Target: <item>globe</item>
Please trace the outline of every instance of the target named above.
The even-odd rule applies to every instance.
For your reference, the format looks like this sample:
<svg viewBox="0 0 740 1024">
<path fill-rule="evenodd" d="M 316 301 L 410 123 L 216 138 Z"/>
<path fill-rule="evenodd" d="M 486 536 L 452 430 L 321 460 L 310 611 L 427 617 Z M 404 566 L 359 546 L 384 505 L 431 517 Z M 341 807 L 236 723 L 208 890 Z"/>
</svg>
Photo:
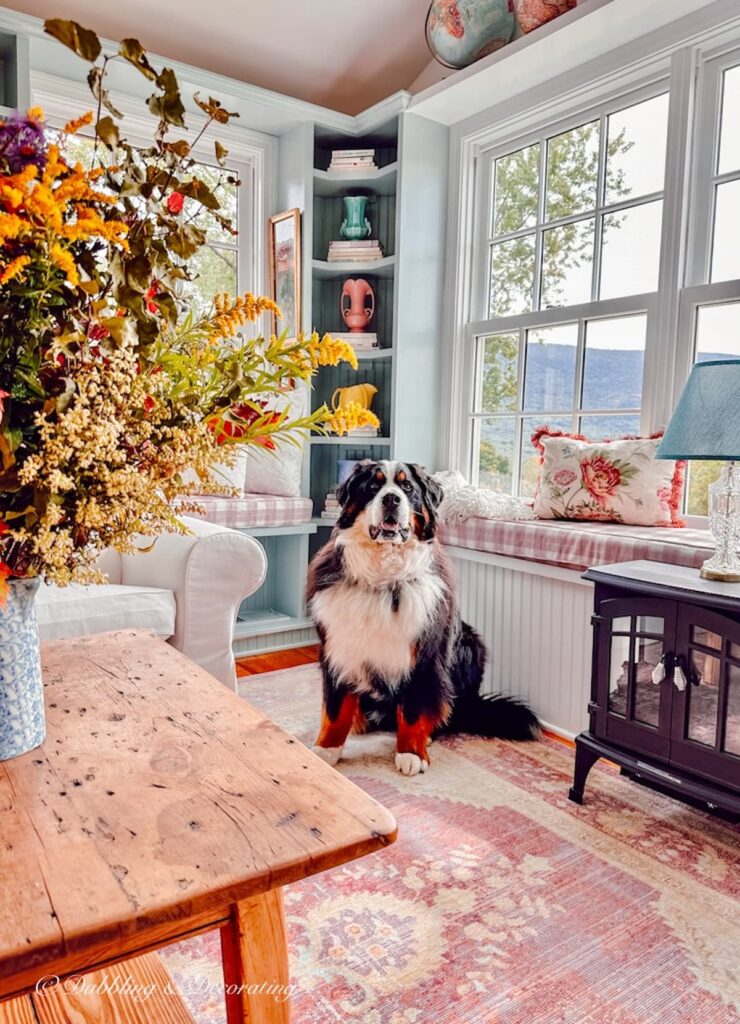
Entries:
<svg viewBox="0 0 740 1024">
<path fill-rule="evenodd" d="M 510 42 L 516 29 L 516 22 L 514 0 L 432 0 L 427 17 L 426 28 L 427 42 L 435 58 L 441 63 L 456 69 L 466 67 Z"/>
<path fill-rule="evenodd" d="M 578 0 L 518 0 L 517 7 L 517 16 L 523 32 L 528 33 L 532 31 L 556 17 L 574 8 Z"/>
</svg>

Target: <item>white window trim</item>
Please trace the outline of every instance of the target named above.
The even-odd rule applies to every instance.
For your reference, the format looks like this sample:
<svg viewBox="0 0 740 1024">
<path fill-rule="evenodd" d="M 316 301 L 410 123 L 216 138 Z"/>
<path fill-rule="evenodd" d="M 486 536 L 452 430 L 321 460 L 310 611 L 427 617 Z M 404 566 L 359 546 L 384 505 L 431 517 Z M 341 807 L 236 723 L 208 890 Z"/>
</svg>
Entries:
<svg viewBox="0 0 740 1024">
<path fill-rule="evenodd" d="M 239 241 L 239 290 L 265 295 L 268 287 L 267 216 L 273 211 L 277 185 L 277 141 L 274 137 L 239 127 L 233 122 L 227 125 L 215 124 L 193 151 L 193 156 L 200 161 L 214 163 L 213 139 L 218 139 L 229 151 L 228 162 L 232 162 L 240 171 L 239 215 L 238 219 Z M 86 84 L 38 72 L 31 72 L 31 101 L 42 108 L 51 123 L 62 124 L 92 107 L 94 100 Z M 144 99 L 114 92 L 111 98 L 124 116 L 122 128 L 129 141 L 151 143 L 156 120 L 147 113 Z M 173 129 L 173 135 L 193 141 L 205 122 L 203 114 L 187 111 L 186 116 L 187 129 Z"/>
</svg>

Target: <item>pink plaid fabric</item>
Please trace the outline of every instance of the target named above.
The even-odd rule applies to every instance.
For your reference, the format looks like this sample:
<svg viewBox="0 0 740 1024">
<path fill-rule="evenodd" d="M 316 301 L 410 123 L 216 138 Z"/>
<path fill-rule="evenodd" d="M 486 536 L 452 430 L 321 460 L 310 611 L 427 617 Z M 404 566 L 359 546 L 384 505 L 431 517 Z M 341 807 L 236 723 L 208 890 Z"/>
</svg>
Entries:
<svg viewBox="0 0 740 1024">
<path fill-rule="evenodd" d="M 705 561 L 714 546 L 709 530 L 643 527 L 583 522 L 565 523 L 561 521 L 544 520 L 517 522 L 471 518 L 463 522 L 444 525 L 439 533 L 443 544 L 554 565 L 579 571 L 593 566 L 643 559 L 697 568 Z"/>
<path fill-rule="evenodd" d="M 196 503 L 203 508 L 202 518 L 219 525 L 237 529 L 260 527 L 274 527 L 301 524 L 311 520 L 313 508 L 311 499 L 299 497 L 286 497 L 257 494 L 246 494 L 242 497 L 232 498 L 212 495 L 196 496 L 186 499 Z"/>
</svg>

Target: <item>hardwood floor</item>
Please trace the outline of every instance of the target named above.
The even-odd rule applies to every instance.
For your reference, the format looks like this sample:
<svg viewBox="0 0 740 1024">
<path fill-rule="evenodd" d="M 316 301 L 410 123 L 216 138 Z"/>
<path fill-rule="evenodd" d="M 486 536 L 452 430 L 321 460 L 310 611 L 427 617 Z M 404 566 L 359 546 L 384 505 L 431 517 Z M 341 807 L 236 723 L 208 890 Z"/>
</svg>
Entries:
<svg viewBox="0 0 740 1024">
<path fill-rule="evenodd" d="M 237 660 L 237 674 L 238 678 L 314 663 L 318 661 L 318 644 L 271 652 L 265 654 L 245 657 Z"/>
</svg>

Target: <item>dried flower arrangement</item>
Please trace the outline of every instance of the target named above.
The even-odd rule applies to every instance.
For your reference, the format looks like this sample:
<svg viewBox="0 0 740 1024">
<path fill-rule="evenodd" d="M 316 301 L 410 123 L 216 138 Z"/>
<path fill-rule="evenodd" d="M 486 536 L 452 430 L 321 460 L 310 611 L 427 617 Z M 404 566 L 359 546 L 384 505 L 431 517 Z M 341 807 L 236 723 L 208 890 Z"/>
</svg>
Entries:
<svg viewBox="0 0 740 1024">
<path fill-rule="evenodd" d="M 46 31 L 91 64 L 88 79 L 97 111 L 71 121 L 62 132 L 49 131 L 38 108 L 0 122 L 0 598 L 8 579 L 41 576 L 57 584 L 96 580 L 95 559 L 104 547 L 132 550 L 133 537 L 186 529 L 178 517 L 191 471 L 218 493 L 211 467 L 234 459 L 233 445 L 295 443 L 305 431 L 328 428 L 337 433 L 379 421 L 361 408 L 331 412 L 325 407 L 299 420 L 271 407 L 271 400 L 310 380 L 320 367 L 346 361 L 356 368 L 356 355 L 347 343 L 313 334 L 292 339 L 266 335 L 245 336 L 241 330 L 276 308 L 269 298 L 217 295 L 205 315 L 194 315 L 178 295 L 178 284 L 193 279 L 187 264 L 207 242 L 202 211 L 225 231 L 236 233 L 213 188 L 200 178 L 193 150 L 210 126 L 227 124 L 233 116 L 215 99 L 194 98 L 204 117 L 195 139 L 171 136 L 185 126 L 185 111 L 174 71 L 154 68 L 137 40 L 125 39 L 114 54 L 104 54 L 98 36 L 73 21 L 47 20 Z M 113 60 L 128 61 L 153 85 L 147 105 L 156 122 L 152 144 L 144 149 L 127 143 L 106 84 L 107 67 Z M 95 136 L 91 162 L 86 168 L 66 157 L 66 139 L 90 125 Z M 226 166 L 227 150 L 215 141 L 214 158 L 225 180 L 235 183 Z"/>
</svg>

